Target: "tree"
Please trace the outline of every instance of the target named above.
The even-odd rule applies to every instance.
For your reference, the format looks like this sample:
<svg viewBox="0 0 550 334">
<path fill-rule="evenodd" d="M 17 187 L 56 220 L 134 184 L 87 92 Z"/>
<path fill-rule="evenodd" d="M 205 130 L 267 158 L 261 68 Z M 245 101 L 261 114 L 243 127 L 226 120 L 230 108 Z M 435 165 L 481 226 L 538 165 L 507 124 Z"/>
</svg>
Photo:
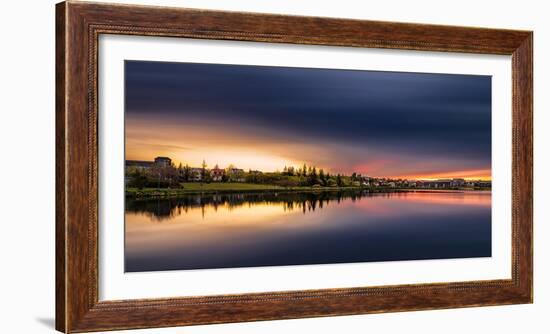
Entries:
<svg viewBox="0 0 550 334">
<path fill-rule="evenodd" d="M 207 165 L 204 159 L 201 165 L 201 181 L 207 181 L 207 171 L 206 169 Z"/>
<path fill-rule="evenodd" d="M 342 178 L 340 174 L 337 174 L 336 181 L 337 186 L 341 187 L 342 185 L 343 187 L 343 182 Z"/>
<path fill-rule="evenodd" d="M 189 182 L 191 179 L 191 169 L 189 165 L 187 163 L 183 169 L 183 177 L 184 181 Z"/>
<path fill-rule="evenodd" d="M 308 180 L 309 185 L 314 186 L 312 185 L 318 184 L 318 181 L 316 169 L 315 167 L 310 167 L 310 170 Z"/>
<path fill-rule="evenodd" d="M 325 176 L 326 177 L 324 172 L 323 169 L 320 169 L 319 174 L 319 178 L 323 186 L 327 185 L 326 184 L 326 180 Z"/>
<path fill-rule="evenodd" d="M 295 174 L 295 168 L 291 166 L 290 168 L 289 166 L 287 170 L 288 176 L 294 176 Z"/>
<path fill-rule="evenodd" d="M 307 167 L 305 163 L 303 165 L 302 172 L 302 176 L 305 176 L 303 177 L 307 176 Z"/>
<path fill-rule="evenodd" d="M 228 182 L 229 180 L 229 178 L 225 172 L 222 174 L 221 181 L 222 182 Z"/>
<path fill-rule="evenodd" d="M 183 178 L 183 167 L 181 162 L 180 162 L 177 169 L 177 176 L 179 180 L 182 180 Z"/>
<path fill-rule="evenodd" d="M 148 180 L 147 176 L 145 174 L 138 170 L 136 170 L 130 175 L 130 179 L 128 185 L 131 187 L 135 187 L 141 190 L 142 189 L 146 186 L 147 186 Z"/>
</svg>

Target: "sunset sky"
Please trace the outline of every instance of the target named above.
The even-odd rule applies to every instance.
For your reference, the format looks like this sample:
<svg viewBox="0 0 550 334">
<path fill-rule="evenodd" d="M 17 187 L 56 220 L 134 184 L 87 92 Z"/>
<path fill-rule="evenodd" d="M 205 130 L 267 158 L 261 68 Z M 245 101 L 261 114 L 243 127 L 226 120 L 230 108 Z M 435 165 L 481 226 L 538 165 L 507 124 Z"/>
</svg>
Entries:
<svg viewBox="0 0 550 334">
<path fill-rule="evenodd" d="M 240 168 L 267 171 L 281 170 L 286 166 L 314 165 L 332 173 L 358 173 L 378 177 L 397 177 L 421 179 L 459 177 L 471 179 L 491 179 L 491 76 L 384 72 L 209 64 L 125 61 L 126 160 L 152 160 L 157 156 L 168 156 L 177 163 L 199 166 L 204 158 L 210 168 L 217 164 L 223 168 L 230 164 Z"/>
</svg>

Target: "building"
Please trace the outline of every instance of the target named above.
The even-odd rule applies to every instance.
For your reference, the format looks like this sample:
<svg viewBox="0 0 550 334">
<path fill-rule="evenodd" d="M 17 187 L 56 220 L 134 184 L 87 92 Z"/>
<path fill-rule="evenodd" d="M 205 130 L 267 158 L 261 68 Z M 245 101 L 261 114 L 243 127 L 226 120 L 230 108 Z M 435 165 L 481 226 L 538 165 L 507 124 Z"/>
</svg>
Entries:
<svg viewBox="0 0 550 334">
<path fill-rule="evenodd" d="M 464 179 L 459 178 L 455 178 L 451 180 L 451 186 L 454 187 L 463 187 L 465 184 L 466 183 Z"/>
<path fill-rule="evenodd" d="M 416 188 L 418 184 L 418 182 L 413 180 L 405 180 L 404 182 L 404 186 L 411 188 Z"/>
<path fill-rule="evenodd" d="M 170 167 L 172 164 L 172 162 L 170 158 L 166 157 L 156 157 L 154 160 L 154 164 L 159 167 Z"/>
<path fill-rule="evenodd" d="M 231 182 L 245 182 L 245 173 L 243 169 L 237 168 L 232 167 L 227 169 L 227 174 Z"/>
<path fill-rule="evenodd" d="M 423 181 L 423 187 L 432 188 L 447 188 L 451 187 L 452 181 L 453 180 L 447 179 L 438 179 L 440 180 L 427 181 Z"/>
<path fill-rule="evenodd" d="M 142 171 L 150 169 L 154 167 L 168 167 L 172 166 L 172 161 L 170 158 L 166 157 L 157 157 L 153 160 L 155 161 L 132 160 L 126 160 L 125 162 L 126 168 L 127 170 L 132 169 L 140 170 Z"/>
<path fill-rule="evenodd" d="M 224 170 L 219 168 L 217 164 L 216 165 L 213 169 L 210 170 L 210 174 L 212 178 L 213 181 L 217 182 L 222 181 L 223 176 L 224 174 Z"/>
<path fill-rule="evenodd" d="M 465 185 L 469 187 L 476 187 L 487 188 L 491 188 L 491 181 L 489 180 L 467 180 L 469 181 L 465 181 Z"/>
<path fill-rule="evenodd" d="M 229 168 L 228 171 L 229 174 L 239 174 L 244 173 L 244 170 L 239 168 Z"/>
<path fill-rule="evenodd" d="M 131 160 L 126 160 L 125 163 L 126 170 L 132 169 L 137 170 L 143 171 L 152 168 L 154 163 L 151 161 Z"/>
<path fill-rule="evenodd" d="M 191 168 L 190 169 L 190 181 L 194 181 L 197 182 L 202 181 L 202 168 L 193 167 Z"/>
</svg>

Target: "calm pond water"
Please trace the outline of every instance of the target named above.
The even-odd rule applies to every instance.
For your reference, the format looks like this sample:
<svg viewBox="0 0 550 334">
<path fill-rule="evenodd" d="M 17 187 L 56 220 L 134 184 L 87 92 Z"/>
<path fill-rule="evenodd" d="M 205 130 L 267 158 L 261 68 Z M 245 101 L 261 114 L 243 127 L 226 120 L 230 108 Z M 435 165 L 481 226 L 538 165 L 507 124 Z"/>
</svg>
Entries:
<svg viewBox="0 0 550 334">
<path fill-rule="evenodd" d="M 371 193 L 351 192 L 191 195 L 185 198 L 168 200 L 126 200 L 125 271 L 130 272 L 168 270 L 340 263 L 426 259 L 491 257 L 491 192 L 433 192 Z"/>
</svg>

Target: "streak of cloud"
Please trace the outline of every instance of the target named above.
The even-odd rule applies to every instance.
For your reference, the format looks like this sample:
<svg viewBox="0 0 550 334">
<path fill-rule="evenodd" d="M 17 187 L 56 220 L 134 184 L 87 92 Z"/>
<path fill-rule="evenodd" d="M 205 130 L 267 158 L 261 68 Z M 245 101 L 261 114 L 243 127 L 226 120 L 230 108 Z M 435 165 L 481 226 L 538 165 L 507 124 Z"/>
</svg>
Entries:
<svg viewBox="0 0 550 334">
<path fill-rule="evenodd" d="M 333 172 L 351 173 L 355 171 L 375 176 L 448 175 L 458 172 L 470 175 L 483 171 L 490 173 L 491 157 L 491 78 L 487 76 L 364 71 L 207 64 L 127 61 L 125 66 L 126 84 L 126 158 L 131 159 L 150 159 L 157 155 L 170 155 L 177 161 L 195 165 L 207 157 L 211 163 L 232 163 L 243 168 L 280 170 L 286 165 L 306 163 L 319 166 Z"/>
</svg>

